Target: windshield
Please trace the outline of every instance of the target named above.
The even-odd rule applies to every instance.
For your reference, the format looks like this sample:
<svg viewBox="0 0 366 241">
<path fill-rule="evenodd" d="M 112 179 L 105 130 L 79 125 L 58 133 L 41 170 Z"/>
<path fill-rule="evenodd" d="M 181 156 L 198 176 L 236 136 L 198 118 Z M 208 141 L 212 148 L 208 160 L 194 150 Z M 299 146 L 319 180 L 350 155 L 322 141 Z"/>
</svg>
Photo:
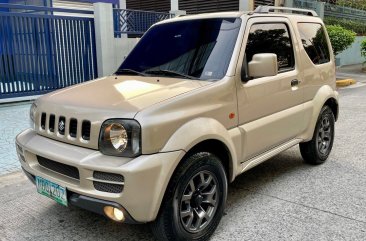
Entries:
<svg viewBox="0 0 366 241">
<path fill-rule="evenodd" d="M 142 38 L 118 69 L 116 74 L 124 74 L 128 75 L 135 74 L 143 75 L 164 76 L 208 80 L 222 79 L 225 76 L 235 45 L 241 22 L 241 18 L 218 18 L 216 19 L 205 19 L 180 21 L 157 25 L 151 28 Z"/>
</svg>

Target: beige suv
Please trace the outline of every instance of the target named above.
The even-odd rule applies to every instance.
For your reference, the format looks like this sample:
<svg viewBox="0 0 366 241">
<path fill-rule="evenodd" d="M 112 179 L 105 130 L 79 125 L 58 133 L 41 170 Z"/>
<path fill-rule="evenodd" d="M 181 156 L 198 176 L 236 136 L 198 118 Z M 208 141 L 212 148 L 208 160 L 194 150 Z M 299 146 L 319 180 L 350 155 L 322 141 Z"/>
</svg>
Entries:
<svg viewBox="0 0 366 241">
<path fill-rule="evenodd" d="M 32 127 L 16 137 L 17 152 L 24 172 L 36 185 L 37 191 L 64 205 L 74 205 L 103 215 L 118 222 L 135 223 L 152 223 L 153 232 L 159 240 L 207 240 L 216 228 L 223 214 L 227 195 L 228 183 L 234 181 L 235 177 L 281 152 L 298 144 L 304 161 L 311 164 L 321 164 L 327 159 L 332 148 L 334 133 L 334 124 L 338 116 L 338 94 L 335 90 L 335 68 L 333 52 L 322 20 L 312 11 L 267 7 L 259 7 L 253 12 L 238 12 L 195 15 L 175 18 L 158 23 L 151 27 L 113 75 L 57 91 L 39 98 L 31 107 L 30 114 Z"/>
</svg>

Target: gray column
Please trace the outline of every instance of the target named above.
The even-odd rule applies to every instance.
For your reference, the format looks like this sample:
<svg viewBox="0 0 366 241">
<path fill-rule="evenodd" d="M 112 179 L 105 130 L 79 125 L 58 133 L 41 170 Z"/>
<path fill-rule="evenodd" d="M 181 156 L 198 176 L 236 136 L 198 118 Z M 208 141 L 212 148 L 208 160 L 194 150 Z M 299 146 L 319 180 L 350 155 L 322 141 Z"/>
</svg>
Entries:
<svg viewBox="0 0 366 241">
<path fill-rule="evenodd" d="M 112 4 L 104 3 L 94 3 L 95 34 L 96 42 L 97 61 L 98 71 L 98 76 L 101 77 L 112 73 L 114 70 L 111 69 L 111 65 L 114 69 L 116 67 L 110 62 L 114 59 L 110 57 L 114 55 L 114 36 L 113 21 Z"/>
<path fill-rule="evenodd" d="M 285 0 L 275 0 L 274 6 L 279 7 L 283 7 L 285 4 Z"/>
<path fill-rule="evenodd" d="M 185 15 L 186 15 L 186 11 L 180 10 L 179 9 L 179 0 L 171 0 L 171 8 L 170 13 L 176 16 Z"/>
<path fill-rule="evenodd" d="M 284 6 L 287 7 L 291 8 L 295 6 L 294 5 L 293 0 L 285 0 Z"/>
<path fill-rule="evenodd" d="M 239 11 L 250 11 L 254 10 L 254 0 L 239 0 Z"/>
<path fill-rule="evenodd" d="M 119 8 L 122 9 L 127 9 L 126 2 L 126 0 L 119 0 Z"/>
<path fill-rule="evenodd" d="M 323 2 L 316 2 L 316 11 L 320 18 L 323 19 L 324 19 L 325 3 Z"/>
<path fill-rule="evenodd" d="M 179 0 L 171 0 L 171 11 L 178 11 L 179 9 Z"/>
</svg>

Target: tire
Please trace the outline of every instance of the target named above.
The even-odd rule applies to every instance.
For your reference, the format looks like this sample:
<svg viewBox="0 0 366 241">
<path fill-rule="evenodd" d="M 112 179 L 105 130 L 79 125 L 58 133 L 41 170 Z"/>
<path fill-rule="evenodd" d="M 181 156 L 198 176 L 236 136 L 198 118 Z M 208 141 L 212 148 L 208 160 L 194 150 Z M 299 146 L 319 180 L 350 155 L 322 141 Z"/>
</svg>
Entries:
<svg viewBox="0 0 366 241">
<path fill-rule="evenodd" d="M 223 215 L 227 196 L 227 180 L 225 171 L 223 166 L 219 159 L 213 154 L 205 152 L 201 152 L 192 155 L 185 159 L 178 167 L 172 177 L 167 189 L 157 218 L 151 225 L 155 237 L 159 240 L 208 240 L 217 227 Z M 198 213 L 203 214 L 203 218 L 198 219 Z M 201 219 L 201 225 L 198 224 Z"/>
<path fill-rule="evenodd" d="M 322 164 L 326 161 L 332 149 L 334 137 L 335 123 L 335 118 L 333 113 L 329 106 L 324 106 L 321 110 L 317 121 L 312 140 L 308 142 L 300 143 L 300 151 L 303 158 L 305 162 L 314 165 Z"/>
</svg>

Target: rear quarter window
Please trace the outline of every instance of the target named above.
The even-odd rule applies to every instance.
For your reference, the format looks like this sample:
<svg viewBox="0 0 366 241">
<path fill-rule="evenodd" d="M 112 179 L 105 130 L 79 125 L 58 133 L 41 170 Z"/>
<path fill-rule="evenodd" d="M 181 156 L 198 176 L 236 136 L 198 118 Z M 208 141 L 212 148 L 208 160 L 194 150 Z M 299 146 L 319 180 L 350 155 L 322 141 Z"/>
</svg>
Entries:
<svg viewBox="0 0 366 241">
<path fill-rule="evenodd" d="M 304 48 L 307 54 L 313 63 L 317 65 L 329 62 L 330 60 L 330 55 L 329 48 L 326 36 L 324 29 L 322 25 L 318 23 L 298 23 L 298 27 L 300 35 L 301 40 Z"/>
</svg>

